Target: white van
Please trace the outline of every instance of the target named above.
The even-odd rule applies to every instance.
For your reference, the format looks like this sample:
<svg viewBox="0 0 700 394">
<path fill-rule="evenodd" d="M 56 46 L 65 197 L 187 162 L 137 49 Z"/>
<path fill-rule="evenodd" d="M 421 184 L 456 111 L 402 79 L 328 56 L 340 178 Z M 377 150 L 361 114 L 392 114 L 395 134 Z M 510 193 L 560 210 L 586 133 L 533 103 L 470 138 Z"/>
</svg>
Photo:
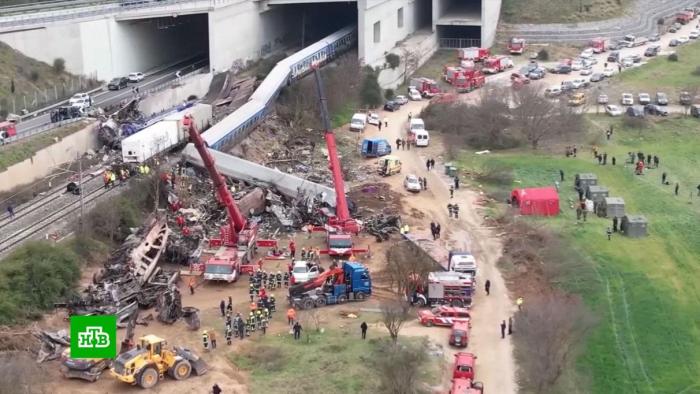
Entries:
<svg viewBox="0 0 700 394">
<path fill-rule="evenodd" d="M 562 94 L 562 91 L 561 86 L 552 86 L 548 88 L 547 88 L 544 93 L 546 97 L 554 97 L 558 96 Z"/>
<path fill-rule="evenodd" d="M 367 115 L 362 113 L 357 113 L 352 116 L 350 124 L 350 131 L 360 132 L 364 131 L 365 127 L 367 123 Z"/>
<path fill-rule="evenodd" d="M 427 130 L 421 129 L 423 130 L 417 130 L 414 132 L 415 138 L 415 145 L 418 147 L 425 147 L 429 145 L 430 136 Z"/>
<path fill-rule="evenodd" d="M 425 130 L 425 125 L 423 120 L 419 118 L 412 118 L 409 123 L 408 131 L 410 132 L 414 132 L 417 130 Z"/>
</svg>

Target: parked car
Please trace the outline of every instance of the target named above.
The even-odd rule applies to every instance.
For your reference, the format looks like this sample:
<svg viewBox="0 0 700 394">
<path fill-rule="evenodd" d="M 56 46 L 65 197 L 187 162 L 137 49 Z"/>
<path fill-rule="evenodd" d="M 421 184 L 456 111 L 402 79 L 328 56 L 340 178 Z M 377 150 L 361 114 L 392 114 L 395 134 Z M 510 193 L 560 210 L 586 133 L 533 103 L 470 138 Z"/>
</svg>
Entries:
<svg viewBox="0 0 700 394">
<path fill-rule="evenodd" d="M 522 74 L 513 72 L 515 73 L 511 73 L 510 79 L 514 82 L 518 81 L 520 83 L 525 84 L 529 84 L 530 82 L 529 78 L 526 76 Z"/>
<path fill-rule="evenodd" d="M 566 64 L 560 64 L 548 70 L 552 73 L 557 74 L 567 74 L 571 73 L 572 69 L 572 67 Z"/>
<path fill-rule="evenodd" d="M 689 42 L 689 38 L 686 36 L 680 36 L 682 37 L 678 37 L 677 39 L 680 44 L 684 44 L 688 42 Z"/>
<path fill-rule="evenodd" d="M 407 191 L 412 192 L 420 192 L 422 188 L 417 176 L 412 174 L 410 174 L 405 177 L 404 182 L 404 187 Z"/>
<path fill-rule="evenodd" d="M 675 47 L 680 45 L 680 42 L 676 39 L 672 39 L 671 41 L 670 39 L 669 46 L 671 47 Z"/>
<path fill-rule="evenodd" d="M 640 93 L 639 92 L 638 97 L 639 104 L 644 105 L 648 104 L 651 102 L 651 98 L 649 94 L 647 93 Z"/>
<path fill-rule="evenodd" d="M 124 77 L 113 78 L 107 85 L 108 90 L 119 90 L 128 86 L 128 78 Z"/>
<path fill-rule="evenodd" d="M 668 99 L 666 94 L 662 92 L 657 92 L 655 96 L 655 101 L 657 105 L 668 105 Z"/>
<path fill-rule="evenodd" d="M 449 344 L 453 346 L 458 347 L 464 348 L 468 346 L 469 338 L 469 322 L 465 321 L 454 321 L 449 338 Z"/>
<path fill-rule="evenodd" d="M 593 73 L 590 77 L 590 82 L 598 82 L 602 81 L 605 77 L 602 73 Z"/>
<path fill-rule="evenodd" d="M 609 100 L 609 99 L 608 95 L 604 94 L 600 94 L 597 98 L 597 103 L 600 104 L 608 104 Z"/>
<path fill-rule="evenodd" d="M 527 75 L 528 78 L 532 80 L 538 80 L 544 78 L 546 71 L 545 69 L 541 67 L 537 67 L 536 69 L 530 71 Z"/>
<path fill-rule="evenodd" d="M 635 55 L 631 55 L 628 57 L 632 59 L 634 63 L 640 63 L 643 57 L 638 54 L 633 54 Z"/>
<path fill-rule="evenodd" d="M 546 88 L 544 93 L 546 97 L 556 97 L 562 94 L 562 90 L 561 86 L 552 86 L 548 88 Z"/>
<path fill-rule="evenodd" d="M 384 110 L 392 112 L 396 111 L 400 109 L 401 105 L 395 101 L 391 100 L 389 101 L 387 101 L 384 106 Z"/>
<path fill-rule="evenodd" d="M 606 105 L 605 107 L 605 111 L 608 115 L 613 116 L 618 116 L 622 115 L 622 111 L 621 108 L 616 105 L 611 105 Z"/>
<path fill-rule="evenodd" d="M 80 101 L 81 103 L 85 100 L 91 101 L 91 98 L 88 93 L 75 93 L 69 100 L 69 104 L 72 105 L 76 102 Z"/>
<path fill-rule="evenodd" d="M 415 89 L 410 89 L 408 95 L 409 99 L 412 101 L 421 101 L 422 99 L 422 97 L 419 91 Z"/>
<path fill-rule="evenodd" d="M 576 87 L 573 82 L 574 81 L 562 81 L 561 84 L 561 91 L 564 92 L 568 92 L 573 90 L 577 88 Z"/>
<path fill-rule="evenodd" d="M 692 104 L 692 97 L 689 92 L 685 91 L 682 91 L 680 94 L 679 99 L 679 103 L 682 105 L 688 105 Z"/>
<path fill-rule="evenodd" d="M 590 68 L 585 68 L 580 71 L 580 75 L 583 76 L 587 76 L 592 74 L 592 69 Z"/>
<path fill-rule="evenodd" d="M 696 30 L 694 30 L 690 32 L 688 36 L 689 39 L 698 39 L 700 36 L 700 31 Z"/>
<path fill-rule="evenodd" d="M 624 47 L 622 43 L 618 41 L 611 41 L 608 46 L 608 49 L 613 51 L 618 50 Z"/>
<path fill-rule="evenodd" d="M 620 60 L 620 53 L 617 51 L 613 51 L 609 53 L 607 57 L 607 62 L 616 63 Z"/>
<path fill-rule="evenodd" d="M 376 126 L 378 126 L 381 120 L 378 114 L 373 112 L 370 112 L 367 117 L 367 123 Z"/>
<path fill-rule="evenodd" d="M 673 25 L 669 27 L 668 32 L 672 33 L 676 33 L 677 32 L 680 30 L 681 26 L 679 23 L 674 23 Z"/>
<path fill-rule="evenodd" d="M 691 116 L 698 118 L 700 118 L 700 105 L 692 105 L 690 108 L 690 112 Z"/>
<path fill-rule="evenodd" d="M 594 52 L 593 48 L 587 48 L 583 50 L 580 55 L 581 58 L 591 58 L 594 56 Z"/>
<path fill-rule="evenodd" d="M 584 79 L 574 79 L 572 82 L 575 89 L 584 88 L 590 87 L 588 86 L 590 85 L 589 81 L 588 81 Z"/>
<path fill-rule="evenodd" d="M 644 108 L 640 106 L 631 106 L 627 108 L 626 113 L 628 116 L 638 118 L 643 118 L 645 113 L 644 112 Z"/>
<path fill-rule="evenodd" d="M 576 92 L 578 93 L 574 93 L 569 97 L 568 104 L 570 106 L 580 106 L 585 104 L 586 102 L 586 98 L 585 93 L 581 92 Z"/>
<path fill-rule="evenodd" d="M 647 104 L 644 108 L 645 113 L 652 115 L 664 116 L 668 116 L 668 110 L 664 107 L 654 104 Z"/>
<path fill-rule="evenodd" d="M 621 60 L 621 65 L 626 68 L 631 67 L 634 65 L 634 60 L 630 57 L 625 57 L 625 58 Z"/>
<path fill-rule="evenodd" d="M 292 270 L 292 274 L 293 280 L 295 284 L 299 283 L 303 283 L 314 279 L 318 277 L 320 273 L 318 265 L 312 265 L 310 268 L 306 261 L 295 261 Z"/>
<path fill-rule="evenodd" d="M 649 57 L 657 56 L 660 50 L 660 46 L 658 45 L 652 45 L 645 49 L 644 56 Z"/>
<path fill-rule="evenodd" d="M 430 327 L 431 325 L 451 327 L 455 321 L 459 321 L 470 322 L 470 309 L 462 307 L 439 306 L 430 310 L 426 309 L 417 311 L 420 324 Z"/>
<path fill-rule="evenodd" d="M 403 105 L 408 103 L 408 99 L 406 96 L 402 95 L 398 95 L 392 100 L 400 105 Z"/>
<path fill-rule="evenodd" d="M 604 77 L 610 77 L 614 74 L 615 70 L 613 68 L 609 67 L 607 68 L 605 68 L 602 73 Z"/>
<path fill-rule="evenodd" d="M 145 75 L 143 73 L 139 72 L 131 72 L 133 73 L 129 73 L 128 78 L 129 82 L 136 83 L 142 81 L 145 77 Z"/>
<path fill-rule="evenodd" d="M 621 104 L 626 106 L 633 105 L 634 103 L 634 98 L 632 94 L 630 93 L 623 93 L 621 96 Z"/>
<path fill-rule="evenodd" d="M 649 39 L 650 42 L 655 42 L 660 41 L 660 34 L 654 34 L 650 36 Z"/>
<path fill-rule="evenodd" d="M 587 67 L 592 66 L 598 63 L 597 59 L 595 58 L 586 58 L 588 59 L 583 59 L 584 68 L 585 67 Z"/>
<path fill-rule="evenodd" d="M 578 71 L 582 69 L 583 67 L 583 62 L 579 61 L 573 61 L 571 65 L 571 69 L 574 71 Z"/>
</svg>

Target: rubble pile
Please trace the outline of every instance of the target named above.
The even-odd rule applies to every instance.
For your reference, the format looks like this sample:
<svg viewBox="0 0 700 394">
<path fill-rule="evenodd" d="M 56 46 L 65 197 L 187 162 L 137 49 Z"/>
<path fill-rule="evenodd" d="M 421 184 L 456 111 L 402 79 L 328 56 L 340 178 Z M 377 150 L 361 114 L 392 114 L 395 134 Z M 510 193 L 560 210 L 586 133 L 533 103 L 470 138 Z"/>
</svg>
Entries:
<svg viewBox="0 0 700 394">
<path fill-rule="evenodd" d="M 39 363 L 56 359 L 60 357 L 65 349 L 70 347 L 70 338 L 66 330 L 60 330 L 56 332 L 43 331 L 35 332 L 34 336 L 38 338 L 41 342 L 41 346 L 38 352 L 37 359 Z"/>
</svg>

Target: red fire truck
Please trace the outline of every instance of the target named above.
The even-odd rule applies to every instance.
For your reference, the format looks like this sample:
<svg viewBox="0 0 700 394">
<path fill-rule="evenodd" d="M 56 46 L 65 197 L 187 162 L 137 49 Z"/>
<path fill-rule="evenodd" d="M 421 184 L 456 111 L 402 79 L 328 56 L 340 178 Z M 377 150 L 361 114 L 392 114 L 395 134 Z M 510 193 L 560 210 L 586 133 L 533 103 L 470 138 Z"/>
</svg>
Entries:
<svg viewBox="0 0 700 394">
<path fill-rule="evenodd" d="M 458 58 L 461 60 L 469 60 L 477 62 L 481 61 L 485 59 L 490 56 L 490 52 L 488 48 L 471 47 L 458 50 Z"/>
<path fill-rule="evenodd" d="M 526 44 L 524 39 L 514 37 L 510 39 L 508 43 L 507 48 L 510 54 L 522 54 L 525 49 Z"/>
</svg>

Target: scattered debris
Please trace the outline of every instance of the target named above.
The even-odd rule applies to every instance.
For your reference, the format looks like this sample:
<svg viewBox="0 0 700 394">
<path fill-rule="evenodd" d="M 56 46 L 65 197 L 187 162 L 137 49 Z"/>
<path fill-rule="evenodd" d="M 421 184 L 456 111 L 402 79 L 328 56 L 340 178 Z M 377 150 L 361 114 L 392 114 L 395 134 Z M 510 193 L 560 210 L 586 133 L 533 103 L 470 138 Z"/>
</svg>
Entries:
<svg viewBox="0 0 700 394">
<path fill-rule="evenodd" d="M 60 330 L 56 332 L 42 331 L 33 333 L 41 342 L 41 347 L 38 352 L 37 361 L 39 363 L 56 359 L 61 356 L 65 348 L 70 347 L 70 339 L 66 330 Z"/>
</svg>

